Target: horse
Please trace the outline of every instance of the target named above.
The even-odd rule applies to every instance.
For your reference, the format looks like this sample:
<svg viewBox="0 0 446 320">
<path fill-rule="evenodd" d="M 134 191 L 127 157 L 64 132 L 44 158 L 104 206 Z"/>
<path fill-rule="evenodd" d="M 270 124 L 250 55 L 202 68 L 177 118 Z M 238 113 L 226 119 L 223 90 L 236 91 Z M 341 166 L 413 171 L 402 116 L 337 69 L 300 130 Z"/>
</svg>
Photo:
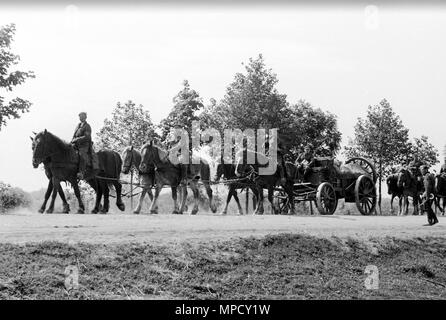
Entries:
<svg viewBox="0 0 446 320">
<path fill-rule="evenodd" d="M 152 188 L 155 184 L 155 166 L 148 166 L 147 173 L 143 173 L 139 171 L 139 167 L 141 163 L 141 153 L 132 146 L 125 148 L 122 156 L 123 160 L 122 173 L 127 174 L 134 169 L 138 170 L 141 186 L 142 184 L 142 191 L 139 198 L 138 204 L 136 208 L 132 213 L 138 214 L 140 213 L 145 195 L 148 194 L 151 201 L 153 201 L 153 197 Z"/>
<path fill-rule="evenodd" d="M 412 172 L 405 168 L 401 168 L 397 174 L 398 178 L 397 182 L 397 186 L 403 190 L 404 205 L 403 211 L 404 209 L 406 216 L 408 213 L 408 196 L 412 197 L 413 201 L 414 210 L 413 215 L 418 215 L 418 210 L 419 196 L 422 191 L 422 189 L 417 179 Z"/>
<path fill-rule="evenodd" d="M 196 157 L 197 163 L 187 164 L 173 164 L 169 159 L 169 153 L 151 141 L 142 147 L 141 152 L 142 160 L 139 168 L 142 173 L 146 173 L 152 165 L 155 169 L 155 177 L 156 185 L 155 194 L 150 209 L 150 213 L 156 213 L 157 200 L 164 185 L 171 186 L 174 205 L 173 214 L 181 214 L 185 211 L 187 195 L 187 186 L 180 186 L 182 171 L 180 170 L 187 169 L 187 179 L 194 195 L 194 206 L 190 214 L 195 215 L 198 211 L 199 194 L 198 185 L 198 181 L 201 180 L 205 187 L 210 203 L 211 212 L 216 213 L 216 207 L 213 200 L 213 193 L 210 187 L 210 167 L 206 160 Z M 181 206 L 178 208 L 176 191 L 179 186 L 182 192 Z"/>
<path fill-rule="evenodd" d="M 391 210 L 392 214 L 394 212 L 393 203 L 395 197 L 398 197 L 399 209 L 398 215 L 402 215 L 402 204 L 403 198 L 408 201 L 408 199 L 403 197 L 403 188 L 398 186 L 398 174 L 393 174 L 389 176 L 388 176 L 386 180 L 386 182 L 388 190 L 388 194 L 391 195 L 391 200 L 390 202 L 391 206 Z M 408 207 L 409 203 L 406 203 L 406 207 Z"/>
<path fill-rule="evenodd" d="M 258 163 L 269 163 L 270 159 L 265 155 L 255 151 L 247 150 L 236 154 L 236 172 L 237 176 L 249 176 L 252 182 L 256 185 L 258 192 L 258 204 L 253 214 L 264 214 L 263 200 L 264 198 L 263 193 L 263 189 L 268 189 L 268 199 L 271 204 L 271 214 L 276 214 L 276 209 L 273 202 L 274 194 L 274 189 L 276 185 L 281 185 L 287 194 L 291 205 L 291 210 L 290 214 L 295 214 L 294 197 L 294 180 L 287 171 L 285 162 L 282 159 L 281 163 L 276 163 L 276 169 L 273 174 L 265 175 L 260 175 L 258 170 L 262 167 L 266 167 L 266 165 L 261 165 Z M 255 155 L 257 159 L 257 163 L 253 164 L 249 164 L 245 163 L 243 154 L 246 152 L 246 159 L 248 159 L 248 153 L 252 153 L 253 157 Z"/>
<path fill-rule="evenodd" d="M 227 183 L 228 189 L 228 193 L 225 206 L 221 214 L 223 215 L 227 214 L 228 206 L 232 197 L 234 197 L 238 207 L 238 214 L 243 216 L 243 210 L 240 203 L 237 193 L 238 189 L 250 188 L 255 196 L 253 199 L 253 207 L 256 208 L 256 203 L 258 199 L 257 189 L 254 184 L 247 179 L 249 178 L 239 179 L 236 174 L 236 168 L 234 164 L 228 164 L 220 163 L 217 165 L 216 174 L 214 180 L 216 182 L 218 182 L 222 176 L 227 180 L 233 180 L 237 179 L 237 181 Z"/>
<path fill-rule="evenodd" d="M 438 207 L 442 213 L 442 215 L 444 215 L 446 206 L 446 173 L 442 173 L 435 176 L 435 182 L 434 190 L 435 194 L 435 202 L 436 208 Z M 442 201 L 443 205 L 441 208 L 440 202 L 442 198 Z"/>
<path fill-rule="evenodd" d="M 81 198 L 78 184 L 77 175 L 79 160 L 79 155 L 74 146 L 65 142 L 45 129 L 45 130 L 35 135 L 33 139 L 33 165 L 36 169 L 39 164 L 45 161 L 47 162 L 47 167 L 50 173 L 53 190 L 52 197 L 47 213 L 52 213 L 54 209 L 54 204 L 57 193 L 60 187 L 60 182 L 65 181 L 71 184 L 79 204 L 78 213 L 85 213 L 85 208 Z M 101 210 L 102 214 L 108 212 L 109 208 L 109 193 L 108 184 L 110 183 L 115 186 L 117 197 L 117 205 L 120 210 L 124 211 L 125 207 L 121 199 L 121 191 L 122 187 L 118 180 L 120 173 L 122 161 L 118 153 L 112 151 L 102 150 L 97 153 L 100 169 L 95 171 L 90 170 L 90 174 L 84 179 L 96 192 L 96 203 L 92 213 L 98 213 L 101 199 L 104 194 L 104 205 Z"/>
<path fill-rule="evenodd" d="M 44 213 L 45 211 L 46 206 L 47 202 L 53 191 L 53 183 L 51 170 L 49 168 L 49 159 L 45 159 L 43 162 L 45 173 L 47 177 L 49 180 L 46 192 L 45 191 L 44 201 L 39 210 L 37 211 L 40 213 Z M 70 209 L 70 207 L 66 199 L 65 195 L 61 186 L 58 189 L 58 193 L 62 201 L 63 205 L 62 213 L 69 213 Z"/>
</svg>

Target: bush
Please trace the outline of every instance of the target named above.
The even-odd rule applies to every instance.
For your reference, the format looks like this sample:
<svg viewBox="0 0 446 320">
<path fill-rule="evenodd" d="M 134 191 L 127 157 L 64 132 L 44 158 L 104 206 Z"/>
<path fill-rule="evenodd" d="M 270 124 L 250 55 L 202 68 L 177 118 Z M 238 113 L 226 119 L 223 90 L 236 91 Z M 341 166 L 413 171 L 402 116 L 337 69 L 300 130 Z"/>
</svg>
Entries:
<svg viewBox="0 0 446 320">
<path fill-rule="evenodd" d="M 28 207 L 31 203 L 31 199 L 28 193 L 19 188 L 14 188 L 7 184 L 0 182 L 0 212 L 2 213 L 15 208 L 20 207 Z"/>
</svg>

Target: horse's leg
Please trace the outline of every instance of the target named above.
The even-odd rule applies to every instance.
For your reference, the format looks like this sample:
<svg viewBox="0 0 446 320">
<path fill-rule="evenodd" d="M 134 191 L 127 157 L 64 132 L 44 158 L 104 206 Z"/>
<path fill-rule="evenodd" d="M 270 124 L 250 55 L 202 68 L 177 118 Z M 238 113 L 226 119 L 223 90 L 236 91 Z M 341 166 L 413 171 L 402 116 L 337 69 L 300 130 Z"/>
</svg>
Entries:
<svg viewBox="0 0 446 320">
<path fill-rule="evenodd" d="M 403 202 L 402 204 L 403 200 L 403 198 L 404 197 L 400 196 L 398 201 L 399 205 L 399 211 L 398 215 L 402 215 L 402 208 Z"/>
<path fill-rule="evenodd" d="M 103 193 L 102 186 L 98 179 L 95 179 L 95 180 L 96 196 L 95 206 L 91 213 L 96 214 L 102 209 L 101 206 L 101 202 Z"/>
<path fill-rule="evenodd" d="M 392 193 L 390 204 L 391 210 L 392 215 L 394 211 L 393 205 L 393 201 L 395 197 L 394 193 L 393 195 Z"/>
<path fill-rule="evenodd" d="M 273 202 L 274 198 L 274 191 L 273 187 L 269 186 L 268 189 L 268 199 L 270 203 L 271 209 L 271 215 L 277 214 L 277 211 Z"/>
<path fill-rule="evenodd" d="M 151 202 L 153 201 L 153 196 L 154 198 L 152 191 L 152 187 L 148 187 L 150 188 L 147 188 L 147 193 Z M 155 208 L 158 209 L 158 206 Z"/>
<path fill-rule="evenodd" d="M 52 179 L 53 178 L 49 179 L 48 186 L 45 195 L 44 201 L 41 207 L 38 211 L 39 213 L 43 213 L 45 210 L 47 202 L 53 190 L 53 186 Z"/>
<path fill-rule="evenodd" d="M 155 194 L 149 210 L 150 213 L 153 214 L 157 214 L 158 212 L 157 202 L 158 200 L 159 195 L 164 185 L 159 182 L 158 183 L 155 190 Z"/>
<path fill-rule="evenodd" d="M 258 197 L 258 201 L 257 206 L 254 212 L 253 211 L 253 215 L 260 214 L 261 216 L 264 212 L 263 201 L 263 188 L 261 187 L 257 187 Z"/>
<path fill-rule="evenodd" d="M 194 206 L 191 212 L 191 215 L 196 215 L 199 209 L 198 204 L 199 206 L 199 192 L 197 182 L 196 180 L 191 180 L 190 185 L 191 188 L 193 193 L 194 199 Z"/>
<path fill-rule="evenodd" d="M 418 201 L 418 194 L 415 194 L 413 197 L 413 206 L 414 208 L 413 215 L 417 215 L 419 214 Z"/>
<path fill-rule="evenodd" d="M 253 194 L 252 200 L 253 204 L 253 210 L 256 210 L 257 206 L 257 203 L 259 199 L 259 196 L 257 188 L 251 186 L 250 188 Z"/>
<path fill-rule="evenodd" d="M 206 181 L 203 181 L 204 186 L 206 190 L 206 191 L 209 201 L 210 208 L 212 213 L 215 213 L 217 210 L 217 208 L 214 202 L 213 195 L 213 191 L 211 187 L 210 188 L 209 180 L 204 180 Z"/>
<path fill-rule="evenodd" d="M 182 213 L 187 212 L 187 204 L 186 206 L 187 199 L 187 186 L 181 186 L 180 184 L 179 189 L 180 187 L 181 199 L 181 204 L 179 214 L 184 214 Z"/>
<path fill-rule="evenodd" d="M 102 209 L 100 212 L 104 214 L 109 212 L 109 195 L 110 193 L 108 184 L 104 181 L 100 181 L 101 187 L 103 191 L 104 200 L 104 204 Z"/>
<path fill-rule="evenodd" d="M 287 186 L 287 190 L 289 201 L 291 208 L 291 212 L 287 213 L 293 215 L 297 214 L 296 213 L 295 211 L 294 194 L 294 184 L 288 184 Z M 311 203 L 310 204 L 311 206 Z"/>
<path fill-rule="evenodd" d="M 113 184 L 115 188 L 116 194 L 116 199 L 117 197 L 116 204 L 117 206 L 120 211 L 125 211 L 125 206 L 122 200 L 122 184 L 118 181 L 114 181 Z"/>
<path fill-rule="evenodd" d="M 227 197 L 225 206 L 222 212 L 221 211 L 221 215 L 226 215 L 227 213 L 228 206 L 233 195 L 232 189 L 232 185 L 229 185 Z"/>
<path fill-rule="evenodd" d="M 52 179 L 52 191 L 50 205 L 46 212 L 47 213 L 53 213 L 54 209 L 55 200 L 57 196 L 59 185 L 60 187 L 60 180 L 54 177 Z"/>
<path fill-rule="evenodd" d="M 78 201 L 79 207 L 77 213 L 80 214 L 84 214 L 85 212 L 85 208 L 81 198 L 81 195 L 77 181 L 75 179 L 71 181 L 70 182 L 72 186 L 76 197 Z"/>
<path fill-rule="evenodd" d="M 65 195 L 61 186 L 59 186 L 58 193 L 63 203 L 63 209 L 62 213 L 69 213 L 70 209 L 70 207 L 66 199 Z"/>
<path fill-rule="evenodd" d="M 178 202 L 177 187 L 173 186 L 171 186 L 172 200 L 173 198 L 174 206 L 174 210 L 173 208 L 172 214 L 177 214 L 179 213 Z"/>
<path fill-rule="evenodd" d="M 139 214 L 141 210 L 144 198 L 145 198 L 146 193 L 150 190 L 150 196 L 149 196 L 152 202 L 153 202 L 153 196 L 151 192 L 150 187 L 144 187 L 140 195 L 137 207 L 136 208 L 133 212 L 135 214 Z"/>
<path fill-rule="evenodd" d="M 239 215 L 243 215 L 244 213 L 237 194 L 237 190 L 234 188 L 233 187 L 232 194 L 237 204 L 238 209 L 238 213 Z"/>
<path fill-rule="evenodd" d="M 404 215 L 408 215 L 409 205 L 409 198 L 406 194 L 404 197 L 404 207 L 403 212 L 404 210 Z"/>
</svg>

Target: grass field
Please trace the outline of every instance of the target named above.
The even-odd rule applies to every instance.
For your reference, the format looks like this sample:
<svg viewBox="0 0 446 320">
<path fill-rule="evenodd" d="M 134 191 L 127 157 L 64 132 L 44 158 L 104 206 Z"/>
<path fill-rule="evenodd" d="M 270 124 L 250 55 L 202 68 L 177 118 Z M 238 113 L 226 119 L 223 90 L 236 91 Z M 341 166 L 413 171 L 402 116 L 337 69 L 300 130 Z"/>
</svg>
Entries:
<svg viewBox="0 0 446 320">
<path fill-rule="evenodd" d="M 370 239 L 366 242 L 351 239 L 343 240 L 336 238 L 325 239 L 300 235 L 281 234 L 259 238 L 194 243 L 180 242 L 169 246 L 143 243 L 115 244 L 99 244 L 47 242 L 20 245 L 0 244 L 0 299 L 174 299 L 179 298 L 196 299 L 446 299 L 446 246 L 444 239 L 434 238 L 399 240 L 392 238 Z M 365 270 L 368 265 L 375 265 L 379 271 L 379 290 L 369 290 L 365 288 Z M 79 272 L 79 289 L 66 290 L 64 273 L 67 266 L 75 266 Z"/>
</svg>

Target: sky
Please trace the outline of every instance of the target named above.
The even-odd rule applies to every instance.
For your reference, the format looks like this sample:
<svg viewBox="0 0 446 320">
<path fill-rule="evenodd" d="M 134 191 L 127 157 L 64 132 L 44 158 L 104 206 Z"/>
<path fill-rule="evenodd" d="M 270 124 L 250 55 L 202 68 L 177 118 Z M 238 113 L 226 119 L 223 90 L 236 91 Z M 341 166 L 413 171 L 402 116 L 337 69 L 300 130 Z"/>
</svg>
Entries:
<svg viewBox="0 0 446 320">
<path fill-rule="evenodd" d="M 67 141 L 71 139 L 80 111 L 86 111 L 94 133 L 98 131 L 117 103 L 131 100 L 149 110 L 155 124 L 168 114 L 173 105 L 172 100 L 186 78 L 207 104 L 210 98 L 221 99 L 236 73 L 244 71 L 243 64 L 262 53 L 267 67 L 277 74 L 279 92 L 287 95 L 290 104 L 303 99 L 324 110 L 336 114 L 344 144 L 352 136 L 357 118 L 366 116 L 367 107 L 386 98 L 409 130 L 411 138 L 426 135 L 439 151 L 441 161 L 446 140 L 444 123 L 446 118 L 444 76 L 446 72 L 446 6 L 351 5 L 346 3 L 333 6 L 290 5 L 206 6 L 202 3 L 186 6 L 153 4 L 139 5 L 63 5 L 19 6 L 10 3 L 0 6 L 0 25 L 15 23 L 17 30 L 11 50 L 22 57 L 17 69 L 34 71 L 37 77 L 14 89 L 12 95 L 0 92 L 1 96 L 27 98 L 34 104 L 20 120 L 11 120 L 0 132 L 0 180 L 30 192 L 46 186 L 47 182 L 43 169 L 33 169 L 30 134 L 46 129 Z"/>
</svg>

